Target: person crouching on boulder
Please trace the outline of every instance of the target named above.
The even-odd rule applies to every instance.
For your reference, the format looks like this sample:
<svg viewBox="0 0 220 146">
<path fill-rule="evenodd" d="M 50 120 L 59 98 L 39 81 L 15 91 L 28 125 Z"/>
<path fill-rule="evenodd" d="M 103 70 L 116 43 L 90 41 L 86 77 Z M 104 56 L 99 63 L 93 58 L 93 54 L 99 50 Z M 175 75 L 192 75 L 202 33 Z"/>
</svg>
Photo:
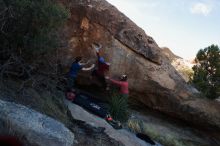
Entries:
<svg viewBox="0 0 220 146">
<path fill-rule="evenodd" d="M 87 71 L 88 71 L 94 68 L 96 66 L 93 64 L 89 67 L 85 68 L 87 67 L 83 67 L 88 64 L 89 61 L 86 62 L 88 63 L 83 63 L 81 62 L 82 58 L 83 57 L 76 57 L 74 62 L 72 64 L 68 74 L 68 78 L 67 85 L 69 89 L 74 88 L 75 86 L 75 81 L 77 77 L 78 73 L 80 70 Z"/>
<path fill-rule="evenodd" d="M 92 72 L 92 76 L 94 76 L 101 82 L 103 87 L 106 89 L 108 89 L 107 84 L 105 79 L 105 75 L 108 70 L 109 72 L 109 69 L 110 63 L 105 62 L 105 60 L 102 56 L 101 58 L 99 51 L 101 47 L 101 45 L 94 43 L 95 44 L 91 46 L 94 48 L 95 48 L 98 61 L 97 62 L 97 69 L 96 69 Z"/>
<path fill-rule="evenodd" d="M 120 89 L 119 93 L 123 96 L 121 97 L 125 97 L 128 98 L 129 94 L 129 87 L 128 89 L 129 85 L 127 79 L 127 75 L 121 75 L 119 82 L 118 80 L 115 80 L 108 77 L 104 77 L 111 82 L 113 84 L 119 87 Z"/>
</svg>

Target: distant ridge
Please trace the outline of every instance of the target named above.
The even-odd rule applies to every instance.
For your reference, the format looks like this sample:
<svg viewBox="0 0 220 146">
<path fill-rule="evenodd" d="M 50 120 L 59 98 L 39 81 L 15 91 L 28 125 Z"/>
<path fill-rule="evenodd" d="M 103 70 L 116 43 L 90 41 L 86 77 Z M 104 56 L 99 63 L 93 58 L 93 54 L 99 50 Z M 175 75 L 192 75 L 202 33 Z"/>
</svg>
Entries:
<svg viewBox="0 0 220 146">
<path fill-rule="evenodd" d="M 181 59 L 183 58 L 176 55 L 167 47 L 161 47 L 162 51 L 165 55 L 171 62 L 175 59 Z"/>
</svg>

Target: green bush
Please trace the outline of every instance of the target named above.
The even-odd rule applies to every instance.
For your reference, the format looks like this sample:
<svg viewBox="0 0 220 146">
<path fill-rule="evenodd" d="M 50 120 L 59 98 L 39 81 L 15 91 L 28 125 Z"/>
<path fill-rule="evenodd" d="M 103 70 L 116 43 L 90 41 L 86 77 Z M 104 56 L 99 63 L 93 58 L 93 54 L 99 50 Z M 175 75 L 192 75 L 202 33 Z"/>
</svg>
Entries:
<svg viewBox="0 0 220 146">
<path fill-rule="evenodd" d="M 197 63 L 193 68 L 194 73 L 191 81 L 199 91 L 200 91 L 208 98 L 213 99 L 217 98 L 220 94 L 219 95 L 220 83 L 220 50 L 218 46 L 216 45 L 212 45 L 204 49 L 199 50 L 196 57 L 196 63 Z"/>
<path fill-rule="evenodd" d="M 70 13 L 60 4 L 53 0 L 0 0 L 0 26 L 1 30 L 0 35 L 0 45 L 1 43 L 0 49 L 7 53 L 7 50 L 9 54 L 4 54 L 4 55 L 9 55 L 13 52 L 14 53 L 25 55 L 32 55 L 38 53 L 46 52 L 51 49 L 57 47 L 58 41 L 57 28 L 66 21 Z"/>
<path fill-rule="evenodd" d="M 193 70 L 190 68 L 182 68 L 180 71 L 182 74 L 186 76 L 188 80 L 191 80 L 193 76 Z"/>
<path fill-rule="evenodd" d="M 126 122 L 128 119 L 129 114 L 128 113 L 128 99 L 119 94 L 115 91 L 113 91 L 111 95 L 110 106 L 110 113 L 115 120 L 118 120 L 122 122 Z"/>
</svg>

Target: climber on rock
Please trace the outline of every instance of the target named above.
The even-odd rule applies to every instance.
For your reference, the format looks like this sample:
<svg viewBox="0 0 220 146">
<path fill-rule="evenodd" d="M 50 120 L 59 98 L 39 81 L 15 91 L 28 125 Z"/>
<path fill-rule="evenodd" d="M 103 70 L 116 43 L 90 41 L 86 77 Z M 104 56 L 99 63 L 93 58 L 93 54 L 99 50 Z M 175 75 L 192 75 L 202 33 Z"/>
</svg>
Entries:
<svg viewBox="0 0 220 146">
<path fill-rule="evenodd" d="M 82 63 L 82 61 L 81 63 L 82 57 L 76 57 L 73 63 L 72 64 L 68 74 L 68 78 L 67 85 L 68 89 L 74 88 L 75 84 L 75 81 L 77 77 L 78 73 L 80 70 L 87 71 L 88 71 L 94 68 L 96 66 L 93 64 L 89 67 L 85 67 L 89 62 L 88 60 L 86 63 Z"/>
<path fill-rule="evenodd" d="M 98 61 L 97 62 L 97 68 L 92 72 L 92 76 L 94 76 L 101 82 L 103 87 L 106 89 L 108 89 L 108 87 L 105 79 L 105 75 L 108 70 L 109 72 L 109 69 L 110 63 L 105 62 L 105 60 L 102 56 L 101 58 L 99 51 L 101 47 L 101 45 L 94 43 L 92 46 L 96 51 Z"/>
</svg>

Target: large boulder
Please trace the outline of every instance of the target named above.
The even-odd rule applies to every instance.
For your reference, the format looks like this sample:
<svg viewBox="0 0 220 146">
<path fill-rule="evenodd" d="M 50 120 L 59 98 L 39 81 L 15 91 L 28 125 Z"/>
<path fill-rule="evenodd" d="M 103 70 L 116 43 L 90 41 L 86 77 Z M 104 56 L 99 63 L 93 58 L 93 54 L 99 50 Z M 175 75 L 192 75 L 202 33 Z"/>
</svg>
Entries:
<svg viewBox="0 0 220 146">
<path fill-rule="evenodd" d="M 61 123 L 47 116 L 30 109 L 22 105 L 20 105 L 13 103 L 0 100 L 0 122 L 1 126 L 5 125 L 6 130 L 8 130 L 12 132 L 8 134 L 12 134 L 26 140 L 29 145 L 40 146 L 49 146 L 47 145 L 56 146 L 72 146 L 77 143 L 76 142 L 74 138 L 74 134 L 70 131 Z M 5 127 L 0 127 L 1 130 Z"/>
<path fill-rule="evenodd" d="M 175 117 L 188 121 L 197 125 L 211 125 L 220 128 L 220 107 L 219 103 L 211 102 L 204 100 L 195 98 L 198 92 L 192 87 L 188 85 L 170 63 L 169 59 L 162 52 L 152 37 L 146 35 L 144 31 L 113 6 L 104 0 L 59 0 L 70 9 L 71 15 L 61 33 L 62 36 L 63 46 L 59 51 L 58 56 L 61 62 L 65 66 L 69 67 L 73 58 L 80 55 L 87 59 L 92 59 L 95 64 L 96 56 L 95 51 L 90 47 L 93 42 L 101 43 L 103 47 L 100 53 L 111 65 L 109 74 L 112 76 L 117 76 L 125 73 L 127 74 L 130 88 L 130 97 L 136 100 L 143 105 L 160 111 Z"/>
</svg>

